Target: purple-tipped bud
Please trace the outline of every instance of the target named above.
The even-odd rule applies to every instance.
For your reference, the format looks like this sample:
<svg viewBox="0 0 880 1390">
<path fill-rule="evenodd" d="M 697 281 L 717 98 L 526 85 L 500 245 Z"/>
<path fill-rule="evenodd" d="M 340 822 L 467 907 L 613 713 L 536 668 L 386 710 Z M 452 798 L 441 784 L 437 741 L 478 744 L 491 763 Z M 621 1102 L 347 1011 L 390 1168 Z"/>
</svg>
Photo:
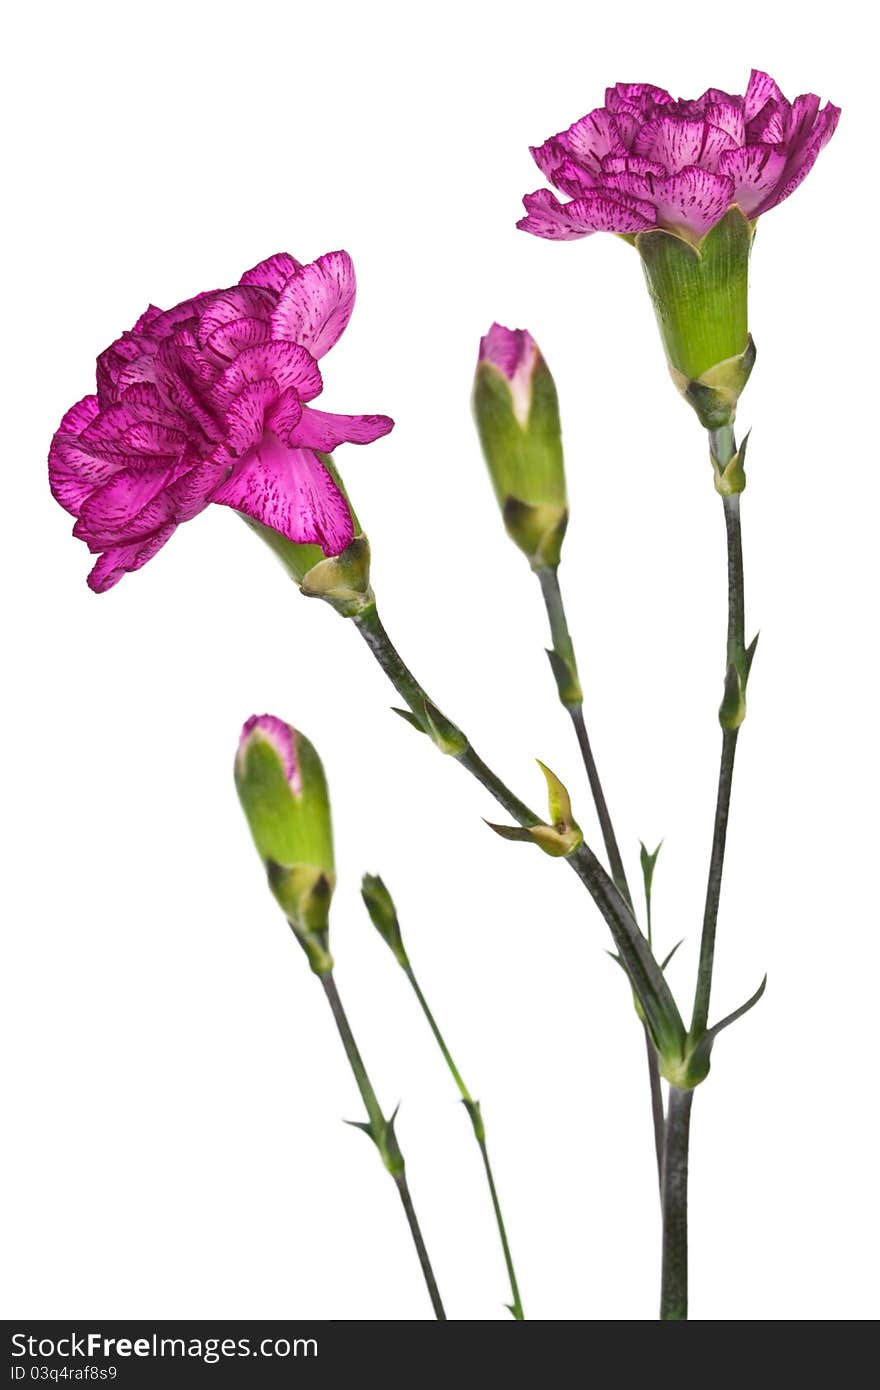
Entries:
<svg viewBox="0 0 880 1390">
<path fill-rule="evenodd" d="M 554 380 L 532 335 L 525 329 L 509 329 L 495 323 L 481 340 L 473 396 L 473 408 L 484 456 L 509 535 L 537 569 L 557 564 L 568 515 L 558 401 Z"/>
<path fill-rule="evenodd" d="M 527 426 L 532 400 L 532 378 L 540 354 L 536 342 L 528 331 L 523 329 L 508 329 L 495 322 L 481 341 L 478 361 L 490 363 L 505 375 L 509 383 L 514 413 L 521 427 Z"/>
<path fill-rule="evenodd" d="M 265 714 L 249 716 L 242 729 L 237 757 L 239 765 L 244 762 L 252 737 L 263 738 L 274 748 L 284 769 L 288 783 L 295 794 L 299 795 L 301 791 L 301 778 L 297 764 L 294 742 L 294 729 L 276 716 Z"/>
</svg>

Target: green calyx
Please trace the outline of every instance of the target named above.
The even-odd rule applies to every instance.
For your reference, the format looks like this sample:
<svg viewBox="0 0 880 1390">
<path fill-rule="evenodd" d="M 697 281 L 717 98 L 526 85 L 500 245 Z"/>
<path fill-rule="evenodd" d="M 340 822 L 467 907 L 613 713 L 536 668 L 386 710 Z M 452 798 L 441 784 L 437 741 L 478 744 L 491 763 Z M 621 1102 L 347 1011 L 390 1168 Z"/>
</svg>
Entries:
<svg viewBox="0 0 880 1390">
<path fill-rule="evenodd" d="M 336 879 L 309 865 L 283 866 L 270 861 L 266 865 L 270 889 L 284 912 L 292 931 L 305 953 L 312 971 L 319 976 L 327 974 L 333 969 L 334 962 L 329 950 L 329 911 Z"/>
<path fill-rule="evenodd" d="M 568 508 L 549 504 L 523 502 L 520 498 L 511 495 L 503 499 L 502 514 L 507 534 L 527 557 L 533 570 L 537 571 L 547 567 L 556 567 L 560 563 L 562 544 L 568 525 Z"/>
<path fill-rule="evenodd" d="M 748 265 L 755 227 L 735 204 L 698 243 L 659 227 L 636 235 L 633 241 L 639 253 L 673 379 L 706 428 L 713 429 L 732 422 L 738 398 L 745 385 L 754 361 L 754 346 L 748 332 Z"/>
<path fill-rule="evenodd" d="M 375 602 L 370 583 L 370 548 L 331 455 L 318 454 L 320 461 L 330 474 L 348 504 L 355 534 L 349 545 L 337 556 L 326 556 L 319 545 L 295 543 L 265 525 L 239 513 L 247 525 L 273 552 L 305 596 L 320 598 L 329 603 L 342 617 L 355 617 Z"/>
<path fill-rule="evenodd" d="M 558 564 L 568 515 L 558 399 L 554 380 L 541 354 L 536 351 L 527 401 L 515 397 L 506 374 L 489 360 L 479 362 L 474 383 L 473 408 L 483 453 L 508 535 L 529 559 L 533 568 Z"/>
</svg>

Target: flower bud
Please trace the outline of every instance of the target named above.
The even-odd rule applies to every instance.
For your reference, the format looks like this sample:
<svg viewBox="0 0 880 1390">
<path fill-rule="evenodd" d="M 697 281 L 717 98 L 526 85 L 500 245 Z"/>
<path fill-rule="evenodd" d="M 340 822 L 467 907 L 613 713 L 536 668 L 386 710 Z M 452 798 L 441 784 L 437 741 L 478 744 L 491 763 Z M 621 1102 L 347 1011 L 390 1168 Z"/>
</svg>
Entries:
<svg viewBox="0 0 880 1390">
<path fill-rule="evenodd" d="M 748 264 L 755 226 L 736 205 L 700 239 L 695 242 L 668 230 L 658 228 L 638 233 L 633 240 L 640 255 L 672 378 L 707 429 L 716 429 L 733 422 L 738 398 L 748 379 L 756 354 L 748 329 Z"/>
<path fill-rule="evenodd" d="M 297 543 L 289 540 L 278 532 L 243 514 L 242 519 L 273 551 L 304 595 L 324 599 L 344 617 L 353 617 L 373 605 L 375 599 L 370 583 L 370 548 L 331 455 L 318 453 L 318 458 L 333 480 L 350 513 L 354 536 L 348 546 L 338 555 L 326 555 L 319 545 Z"/>
<path fill-rule="evenodd" d="M 568 516 L 558 400 L 554 380 L 532 336 L 525 330 L 510 330 L 495 323 L 481 342 L 473 395 L 473 407 L 483 452 L 508 534 L 529 559 L 534 570 L 558 565 Z"/>
<path fill-rule="evenodd" d="M 395 905 L 388 890 L 381 877 L 367 874 L 363 877 L 361 891 L 363 900 L 373 924 L 383 939 L 390 948 L 401 966 L 405 969 L 410 965 L 403 943 Z"/>
<path fill-rule="evenodd" d="M 235 762 L 235 784 L 256 847 L 266 869 L 269 885 L 317 974 L 325 974 L 333 967 L 327 947 L 329 907 L 335 885 L 335 874 L 329 801 L 323 766 L 312 744 L 300 733 L 273 715 L 252 716 L 244 725 Z"/>
</svg>

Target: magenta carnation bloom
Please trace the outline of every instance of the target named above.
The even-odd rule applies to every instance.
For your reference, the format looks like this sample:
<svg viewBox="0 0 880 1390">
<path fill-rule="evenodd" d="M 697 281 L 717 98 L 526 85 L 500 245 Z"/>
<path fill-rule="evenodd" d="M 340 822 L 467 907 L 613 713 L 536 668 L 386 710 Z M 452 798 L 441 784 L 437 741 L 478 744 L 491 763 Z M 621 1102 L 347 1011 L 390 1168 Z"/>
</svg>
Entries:
<svg viewBox="0 0 880 1390">
<path fill-rule="evenodd" d="M 521 229 L 551 240 L 574 240 L 598 231 L 632 234 L 658 227 L 698 240 L 735 204 L 752 220 L 782 202 L 800 185 L 835 129 L 841 112 L 829 102 L 823 108 L 817 95 L 801 95 L 791 104 L 768 75 L 753 69 L 744 97 L 711 88 L 697 100 L 674 100 L 667 91 L 647 84 L 619 83 L 606 91 L 606 103 L 531 152 L 544 176 L 572 201 L 562 203 L 546 188 L 524 197 L 527 215 L 516 224 Z"/>
<path fill-rule="evenodd" d="M 336 416 L 310 406 L 323 389 L 318 361 L 339 339 L 351 316 L 355 295 L 355 271 L 347 253 L 339 250 L 304 265 L 282 252 L 246 272 L 234 288 L 203 293 L 165 312 L 151 305 L 134 326 L 98 357 L 97 394 L 86 397 L 66 412 L 48 455 L 53 496 L 78 519 L 73 531 L 99 556 L 87 583 L 101 593 L 152 558 L 177 528 L 215 501 L 231 507 L 295 542 L 318 544 L 327 556 L 339 554 L 353 539 L 352 517 L 344 496 L 315 451 L 328 452 L 343 442 L 367 443 L 387 433 L 394 423 L 385 415 Z"/>
</svg>

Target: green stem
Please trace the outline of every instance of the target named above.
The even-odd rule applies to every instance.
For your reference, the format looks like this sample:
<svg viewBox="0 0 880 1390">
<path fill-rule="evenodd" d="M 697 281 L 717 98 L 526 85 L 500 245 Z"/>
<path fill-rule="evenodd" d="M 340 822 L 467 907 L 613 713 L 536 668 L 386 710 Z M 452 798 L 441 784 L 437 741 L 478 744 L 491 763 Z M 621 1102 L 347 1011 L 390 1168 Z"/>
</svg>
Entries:
<svg viewBox="0 0 880 1390">
<path fill-rule="evenodd" d="M 386 1121 L 367 1073 L 336 987 L 332 971 L 320 976 L 343 1046 L 369 1117 L 369 1130 L 397 1187 L 405 1212 L 436 1318 L 447 1320 L 422 1234 L 414 1209 L 406 1180 L 404 1162 L 394 1135 L 392 1124 Z"/>
<path fill-rule="evenodd" d="M 697 1042 L 706 1033 L 714 963 L 715 943 L 738 731 L 745 711 L 744 700 L 748 671 L 748 657 L 745 640 L 744 586 L 739 493 L 723 497 L 727 549 L 728 607 L 727 642 L 727 676 L 721 714 L 722 746 L 696 989 L 690 1033 L 691 1042 Z M 671 1086 L 666 1125 L 662 1186 L 663 1220 L 663 1256 L 660 1318 L 664 1320 L 686 1320 L 688 1313 L 687 1225 L 688 1147 L 693 1091 Z M 731 425 L 710 432 L 710 449 L 722 472 L 736 453 L 736 441 Z"/>
<path fill-rule="evenodd" d="M 585 841 L 566 860 L 587 888 L 609 927 L 622 962 L 644 1011 L 652 1038 L 658 1050 L 682 1051 L 685 1039 L 685 1029 L 671 992 L 642 932 L 635 921 L 630 907 Z M 382 624 L 375 606 L 371 605 L 352 619 L 371 651 L 409 707 L 423 730 L 428 733 L 425 710 L 427 695 L 399 656 Z M 541 824 L 541 819 L 504 784 L 468 743 L 455 757 L 493 796 L 520 826 L 531 827 Z"/>
<path fill-rule="evenodd" d="M 407 964 L 403 967 L 467 1110 L 482 1157 L 509 1280 L 512 1297 L 510 1310 L 515 1320 L 525 1320 L 511 1252 L 487 1148 L 484 1125 L 480 1105 L 472 1097 L 454 1061 L 421 989 L 411 965 Z"/>
<path fill-rule="evenodd" d="M 689 1131 L 693 1091 L 671 1086 L 669 1092 L 662 1187 L 663 1226 L 661 1302 L 660 1320 L 686 1320 L 688 1315 L 688 1262 L 687 1207 Z"/>
<path fill-rule="evenodd" d="M 541 568 L 537 572 L 550 626 L 554 659 L 553 663 L 561 702 L 570 715 L 586 772 L 614 884 L 632 911 L 633 905 L 620 850 L 590 741 L 583 710 L 582 691 L 578 675 L 576 657 L 567 619 L 558 573 L 558 566 Z M 643 1024 L 646 1047 L 655 1153 L 659 1183 L 662 1175 L 664 1116 L 658 1057 L 647 1026 Z M 649 921 L 648 945 L 651 941 Z"/>
<path fill-rule="evenodd" d="M 698 1040 L 707 1028 L 714 963 L 715 942 L 724 862 L 734 766 L 739 727 L 723 727 L 721 754 L 712 843 L 703 921 L 697 981 L 691 1027 L 691 1037 Z M 743 693 L 748 675 L 745 636 L 744 586 L 739 493 L 723 498 L 727 545 L 728 604 L 727 651 L 728 673 L 735 672 Z M 737 451 L 732 427 L 726 427 L 711 433 L 709 445 L 722 468 Z"/>
<path fill-rule="evenodd" d="M 691 1029 L 691 1036 L 697 1040 L 706 1031 L 714 965 L 715 943 L 729 815 L 733 773 L 738 731 L 725 730 L 722 735 L 722 745 L 712 845 L 703 920 L 699 962 Z"/>
<path fill-rule="evenodd" d="M 592 750 L 583 712 L 582 694 L 578 678 L 574 649 L 567 621 L 558 575 L 558 568 L 545 567 L 537 571 L 550 624 L 554 654 L 570 673 L 571 679 L 567 693 L 560 686 L 560 698 L 572 719 L 594 802 L 613 880 L 624 898 L 631 906 L 632 902 L 623 863 L 606 799 Z"/>
</svg>

